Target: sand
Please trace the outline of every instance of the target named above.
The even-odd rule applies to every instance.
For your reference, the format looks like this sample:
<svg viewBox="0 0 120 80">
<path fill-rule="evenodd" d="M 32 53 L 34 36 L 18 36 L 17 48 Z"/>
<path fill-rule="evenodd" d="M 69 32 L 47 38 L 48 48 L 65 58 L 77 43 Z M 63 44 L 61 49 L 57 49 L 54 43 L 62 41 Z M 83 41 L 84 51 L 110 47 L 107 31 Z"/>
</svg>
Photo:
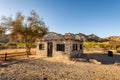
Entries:
<svg viewBox="0 0 120 80">
<path fill-rule="evenodd" d="M 73 61 L 69 61 L 69 59 L 65 59 L 63 60 L 55 58 L 54 59 L 50 58 L 41 58 L 37 59 L 32 57 L 32 58 L 20 60 L 16 60 L 4 62 L 1 62 L 0 67 L 0 80 L 45 80 L 43 79 L 50 80 L 120 80 L 120 75 L 119 77 L 120 71 L 120 67 L 119 65 L 111 64 L 110 65 L 106 64 L 96 64 L 87 62 Z"/>
</svg>

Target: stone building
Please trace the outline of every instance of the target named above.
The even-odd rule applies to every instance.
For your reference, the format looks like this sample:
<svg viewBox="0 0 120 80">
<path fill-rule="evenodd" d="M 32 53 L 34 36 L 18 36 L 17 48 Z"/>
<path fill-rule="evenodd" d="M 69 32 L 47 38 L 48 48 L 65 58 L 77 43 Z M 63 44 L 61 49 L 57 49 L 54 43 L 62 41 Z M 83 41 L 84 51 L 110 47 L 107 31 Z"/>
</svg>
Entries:
<svg viewBox="0 0 120 80">
<path fill-rule="evenodd" d="M 80 36 L 76 34 L 77 35 L 70 33 L 66 33 L 63 35 L 53 32 L 49 32 L 49 33 L 45 35 L 42 39 L 38 39 L 37 42 L 37 51 L 36 51 L 38 56 L 43 57 L 79 57 L 83 52 L 83 41 L 82 41 Z"/>
</svg>

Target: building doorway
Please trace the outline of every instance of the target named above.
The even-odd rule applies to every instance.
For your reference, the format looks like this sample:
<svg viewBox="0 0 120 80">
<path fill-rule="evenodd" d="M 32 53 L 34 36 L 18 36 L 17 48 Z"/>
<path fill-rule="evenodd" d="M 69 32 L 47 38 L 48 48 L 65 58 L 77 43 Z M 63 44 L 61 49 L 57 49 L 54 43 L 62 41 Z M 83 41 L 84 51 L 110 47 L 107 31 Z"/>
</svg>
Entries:
<svg viewBox="0 0 120 80">
<path fill-rule="evenodd" d="M 52 57 L 53 47 L 53 43 L 52 42 L 48 42 L 47 53 L 47 57 Z"/>
</svg>

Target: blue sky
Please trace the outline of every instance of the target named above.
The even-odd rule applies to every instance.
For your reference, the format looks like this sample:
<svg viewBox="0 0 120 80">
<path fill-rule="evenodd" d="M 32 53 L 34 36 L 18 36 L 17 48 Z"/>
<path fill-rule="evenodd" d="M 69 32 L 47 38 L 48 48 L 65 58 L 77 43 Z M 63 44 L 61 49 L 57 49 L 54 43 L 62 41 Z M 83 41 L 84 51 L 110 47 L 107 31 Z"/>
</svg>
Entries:
<svg viewBox="0 0 120 80">
<path fill-rule="evenodd" d="M 114 35 L 119 36 L 120 34 L 120 0 L 0 0 L 0 16 L 13 16 L 17 13 L 15 12 L 21 11 L 24 15 L 28 16 L 31 10 L 35 10 L 43 20 L 45 22 L 49 29 L 49 31 L 52 31 L 57 32 L 63 34 L 68 32 L 75 33 L 83 33 L 88 35 L 89 34 L 93 33 L 101 37 L 106 37 L 111 35 L 116 36 Z"/>
</svg>

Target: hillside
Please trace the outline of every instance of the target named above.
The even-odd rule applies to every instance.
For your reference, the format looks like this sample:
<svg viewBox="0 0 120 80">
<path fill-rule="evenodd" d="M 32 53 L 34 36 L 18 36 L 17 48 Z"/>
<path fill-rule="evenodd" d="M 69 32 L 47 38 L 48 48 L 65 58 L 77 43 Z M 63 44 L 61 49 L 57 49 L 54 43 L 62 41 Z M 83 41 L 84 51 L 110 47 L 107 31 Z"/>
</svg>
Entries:
<svg viewBox="0 0 120 80">
<path fill-rule="evenodd" d="M 100 37 L 94 34 L 87 35 L 82 33 L 81 33 L 76 34 L 82 37 L 80 38 L 84 41 L 89 41 L 102 42 L 111 40 L 115 40 L 119 41 L 120 40 L 120 36 L 111 36 L 103 38 Z M 1 37 L 0 38 L 0 42 L 9 42 L 8 35 L 6 35 Z"/>
<path fill-rule="evenodd" d="M 80 35 L 83 41 L 90 41 L 101 42 L 106 41 L 106 39 L 98 37 L 97 35 L 93 34 L 87 35 L 82 33 L 78 33 L 78 35 Z"/>
<path fill-rule="evenodd" d="M 120 41 L 120 36 L 110 36 L 103 38 L 100 37 L 94 34 L 87 35 L 82 33 L 78 33 L 78 35 L 80 35 L 83 41 L 92 41 L 99 42 L 112 41 Z"/>
<path fill-rule="evenodd" d="M 120 36 L 108 36 L 110 37 L 107 37 L 104 39 L 116 41 L 120 41 Z"/>
</svg>

